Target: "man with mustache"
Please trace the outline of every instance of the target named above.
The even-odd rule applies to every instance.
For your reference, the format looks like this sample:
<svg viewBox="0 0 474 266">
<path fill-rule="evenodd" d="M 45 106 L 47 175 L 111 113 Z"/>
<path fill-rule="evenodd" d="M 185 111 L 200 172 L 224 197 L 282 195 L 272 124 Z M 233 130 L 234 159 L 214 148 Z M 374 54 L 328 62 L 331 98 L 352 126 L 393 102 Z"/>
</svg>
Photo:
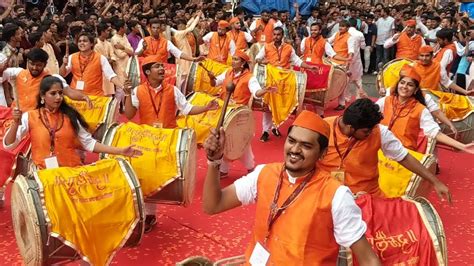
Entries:
<svg viewBox="0 0 474 266">
<path fill-rule="evenodd" d="M 367 227 L 362 220 L 360 209 L 355 203 L 350 190 L 331 177 L 329 173 L 322 171 L 315 164 L 324 156 L 328 143 L 330 127 L 323 119 L 313 112 L 303 111 L 296 119 L 290 128 L 284 147 L 285 162 L 257 166 L 253 172 L 237 180 L 231 185 L 221 190 L 219 174 L 219 166 L 222 160 L 225 141 L 223 128 L 213 131 L 204 144 L 208 160 L 208 165 L 203 194 L 203 208 L 207 214 L 216 214 L 243 205 L 256 203 L 256 217 L 252 237 L 246 252 L 246 261 L 253 265 L 299 265 L 311 263 L 313 265 L 337 265 L 339 245 L 351 248 L 360 265 L 381 265 L 364 235 Z"/>
</svg>

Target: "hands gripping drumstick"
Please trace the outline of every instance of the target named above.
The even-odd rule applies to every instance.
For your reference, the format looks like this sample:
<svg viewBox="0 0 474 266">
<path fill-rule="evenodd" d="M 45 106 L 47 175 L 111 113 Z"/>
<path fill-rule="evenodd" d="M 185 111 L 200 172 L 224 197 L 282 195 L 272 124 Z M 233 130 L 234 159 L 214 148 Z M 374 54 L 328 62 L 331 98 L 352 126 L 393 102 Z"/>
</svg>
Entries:
<svg viewBox="0 0 474 266">
<path fill-rule="evenodd" d="M 223 124 L 227 108 L 229 102 L 233 92 L 234 92 L 235 88 L 235 84 L 232 82 L 226 85 L 226 96 L 220 115 L 216 129 L 217 131 L 217 133 L 218 135 Z M 212 154 L 208 154 L 211 156 L 213 156 L 213 152 Z"/>
<path fill-rule="evenodd" d="M 209 73 L 210 71 L 211 73 L 211 71 L 207 69 L 204 65 L 203 63 L 202 65 L 201 61 L 198 65 L 204 69 L 205 71 Z"/>
</svg>

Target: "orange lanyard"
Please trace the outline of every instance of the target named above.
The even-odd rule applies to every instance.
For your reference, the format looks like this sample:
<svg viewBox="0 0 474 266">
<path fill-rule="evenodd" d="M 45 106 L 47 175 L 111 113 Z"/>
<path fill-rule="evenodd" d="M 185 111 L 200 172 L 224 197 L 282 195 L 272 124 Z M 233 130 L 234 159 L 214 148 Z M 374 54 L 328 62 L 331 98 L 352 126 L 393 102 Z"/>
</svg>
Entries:
<svg viewBox="0 0 474 266">
<path fill-rule="evenodd" d="M 345 159 L 353 148 L 357 142 L 357 140 L 356 139 L 351 137 L 350 140 L 350 142 L 348 147 L 345 151 L 344 154 L 342 154 L 339 148 L 339 147 L 337 139 L 336 128 L 341 117 L 338 117 L 338 118 L 334 120 L 333 129 L 333 139 L 334 145 L 339 156 L 341 160 L 339 167 L 339 169 L 343 169 L 343 164 Z"/>
</svg>

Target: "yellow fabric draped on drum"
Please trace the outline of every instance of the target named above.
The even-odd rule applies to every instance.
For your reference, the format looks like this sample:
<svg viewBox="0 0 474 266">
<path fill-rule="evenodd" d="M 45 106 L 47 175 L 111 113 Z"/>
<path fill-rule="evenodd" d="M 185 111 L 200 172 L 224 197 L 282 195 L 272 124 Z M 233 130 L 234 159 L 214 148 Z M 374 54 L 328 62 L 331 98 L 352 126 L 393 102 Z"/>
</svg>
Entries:
<svg viewBox="0 0 474 266">
<path fill-rule="evenodd" d="M 197 66 L 195 81 L 192 89 L 196 92 L 204 92 L 213 95 L 219 95 L 221 87 L 212 87 L 210 84 L 210 79 L 206 70 L 202 66 Z M 201 62 L 207 70 L 211 71 L 216 76 L 217 76 L 232 68 L 230 66 L 218 63 L 218 62 L 208 59 Z"/>
<path fill-rule="evenodd" d="M 203 144 L 210 132 L 210 129 L 216 127 L 218 122 L 224 101 L 222 99 L 203 93 L 195 93 L 189 100 L 190 103 L 195 106 L 204 106 L 213 100 L 217 101 L 220 107 L 216 110 L 212 110 L 201 114 L 189 116 L 184 116 L 180 115 L 177 119 L 177 123 L 178 127 L 183 128 L 191 128 L 195 130 L 198 144 Z M 230 103 L 229 104 L 227 109 L 227 113 L 237 106 L 237 105 Z"/>
<path fill-rule="evenodd" d="M 142 151 L 143 155 L 135 158 L 124 157 L 132 166 L 140 182 L 143 194 L 145 198 L 154 194 L 176 179 L 180 174 L 180 167 L 178 156 L 179 141 L 181 132 L 180 129 L 173 129 L 157 128 L 146 125 L 139 125 L 129 122 L 116 127 L 113 137 L 109 142 L 107 139 L 107 144 L 116 147 L 125 147 L 133 144 L 136 148 Z M 113 155 L 106 155 L 109 157 L 116 157 Z"/>
<path fill-rule="evenodd" d="M 78 111 L 83 117 L 89 126 L 89 130 L 92 134 L 101 124 L 106 122 L 108 113 L 116 110 L 110 110 L 110 104 L 113 100 L 113 97 L 88 96 L 92 103 L 93 107 L 91 109 L 88 105 L 86 101 L 76 101 L 71 99 L 67 97 L 64 98 L 67 104 L 68 104 Z"/>
<path fill-rule="evenodd" d="M 412 179 L 415 174 L 410 171 L 397 162 L 393 160 L 386 158 L 380 149 L 378 152 L 378 158 L 379 162 L 378 166 L 379 176 L 379 185 L 380 189 L 384 192 L 385 196 L 389 198 L 400 197 L 408 193 L 407 189 Z M 407 149 L 409 153 L 419 161 L 423 161 L 425 157 L 431 155 L 426 155 Z"/>
<path fill-rule="evenodd" d="M 468 96 L 439 91 L 430 90 L 430 93 L 434 95 L 439 98 L 439 103 L 440 109 L 444 112 L 448 119 L 453 120 L 451 121 L 456 121 L 464 119 L 474 111 L 474 107 L 471 101 Z"/>
<path fill-rule="evenodd" d="M 387 64 L 382 71 L 382 84 L 384 88 L 391 88 L 395 87 L 395 86 L 399 80 L 399 73 L 402 67 L 407 64 L 412 64 L 412 61 L 404 59 L 399 59 L 401 60 L 394 60 L 388 63 Z"/>
<path fill-rule="evenodd" d="M 123 246 L 133 230 L 139 219 L 139 212 L 134 208 L 135 194 L 118 161 L 114 160 L 102 160 L 91 165 L 73 168 L 65 167 L 42 170 L 35 173 L 35 177 L 42 185 L 45 210 L 51 225 L 51 235 L 59 238 L 67 244 L 77 250 L 93 265 L 105 265 L 109 262 L 116 251 Z"/>
<path fill-rule="evenodd" d="M 266 69 L 266 77 L 265 81 L 266 87 L 277 87 L 277 92 L 264 94 L 263 102 L 267 104 L 272 114 L 272 120 L 274 124 L 278 126 L 284 122 L 290 115 L 298 105 L 298 96 L 296 75 L 293 71 L 285 70 L 267 64 Z"/>
</svg>

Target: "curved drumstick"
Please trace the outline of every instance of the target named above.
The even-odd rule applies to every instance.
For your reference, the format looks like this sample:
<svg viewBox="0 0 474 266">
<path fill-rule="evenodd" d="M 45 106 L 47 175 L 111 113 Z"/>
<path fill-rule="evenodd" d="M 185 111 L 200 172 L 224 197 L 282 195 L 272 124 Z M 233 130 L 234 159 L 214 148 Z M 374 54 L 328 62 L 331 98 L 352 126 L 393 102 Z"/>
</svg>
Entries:
<svg viewBox="0 0 474 266">
<path fill-rule="evenodd" d="M 226 96 L 220 115 L 216 129 L 217 129 L 218 138 L 219 136 L 220 129 L 223 125 L 225 116 L 228 105 L 229 102 L 233 92 L 234 92 L 235 88 L 235 84 L 232 82 L 226 85 Z M 213 152 L 209 155 L 212 156 L 213 156 Z"/>
</svg>

